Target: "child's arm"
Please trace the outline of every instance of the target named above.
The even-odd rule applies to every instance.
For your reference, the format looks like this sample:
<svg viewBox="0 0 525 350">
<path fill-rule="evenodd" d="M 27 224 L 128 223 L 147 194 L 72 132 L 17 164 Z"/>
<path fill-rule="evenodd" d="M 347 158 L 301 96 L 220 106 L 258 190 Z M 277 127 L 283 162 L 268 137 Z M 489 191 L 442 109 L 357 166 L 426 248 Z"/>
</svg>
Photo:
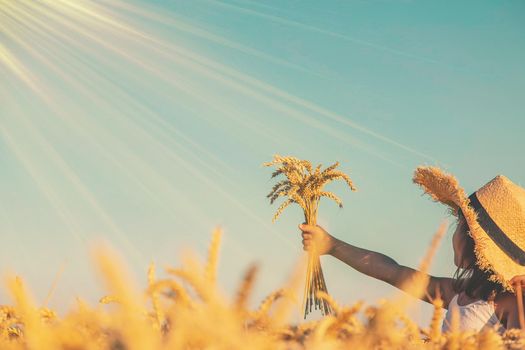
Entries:
<svg viewBox="0 0 525 350">
<path fill-rule="evenodd" d="M 400 265 L 393 259 L 383 254 L 354 246 L 337 239 L 331 235 L 319 226 L 303 225 L 299 227 L 302 231 L 304 249 L 308 250 L 315 245 L 316 249 L 321 255 L 328 254 L 333 256 L 352 267 L 358 271 L 369 276 L 383 281 L 405 291 L 410 292 L 408 285 L 411 279 L 415 278 L 420 272 L 411 268 Z M 429 276 L 429 283 L 427 287 L 427 295 L 421 296 L 422 300 L 430 303 L 439 292 L 446 308 L 454 294 L 451 278 L 440 278 Z"/>
<path fill-rule="evenodd" d="M 506 293 L 500 298 L 499 302 L 500 308 L 503 309 L 503 314 L 507 316 L 506 329 L 517 328 L 521 328 L 520 321 L 520 314 L 521 312 L 521 317 L 525 319 L 525 314 L 523 314 L 523 309 L 519 310 L 517 298 L 515 294 Z M 509 282 L 515 289 L 520 288 L 525 292 L 525 275 L 517 275 L 512 278 Z"/>
</svg>

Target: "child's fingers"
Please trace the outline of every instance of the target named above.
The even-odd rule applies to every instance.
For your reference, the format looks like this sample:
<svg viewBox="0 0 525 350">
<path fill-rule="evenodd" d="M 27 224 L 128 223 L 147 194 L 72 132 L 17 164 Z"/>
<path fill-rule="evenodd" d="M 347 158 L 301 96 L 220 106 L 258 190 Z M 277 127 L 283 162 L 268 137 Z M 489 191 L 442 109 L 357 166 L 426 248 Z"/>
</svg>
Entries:
<svg viewBox="0 0 525 350">
<path fill-rule="evenodd" d="M 307 251 L 310 250 L 311 246 L 311 242 L 307 241 L 304 241 L 303 244 L 303 250 Z"/>
<path fill-rule="evenodd" d="M 512 278 L 509 282 L 515 289 L 518 288 L 525 289 L 525 275 L 520 275 Z"/>
<path fill-rule="evenodd" d="M 304 232 L 310 232 L 310 233 L 314 231 L 316 227 L 316 226 L 304 224 L 300 224 L 299 227 L 300 230 Z"/>
<path fill-rule="evenodd" d="M 303 250 L 306 251 L 310 250 L 311 245 L 312 235 L 311 231 L 308 231 L 314 226 L 303 224 L 298 225 L 301 230 L 301 235 L 303 239 L 302 240 Z"/>
</svg>

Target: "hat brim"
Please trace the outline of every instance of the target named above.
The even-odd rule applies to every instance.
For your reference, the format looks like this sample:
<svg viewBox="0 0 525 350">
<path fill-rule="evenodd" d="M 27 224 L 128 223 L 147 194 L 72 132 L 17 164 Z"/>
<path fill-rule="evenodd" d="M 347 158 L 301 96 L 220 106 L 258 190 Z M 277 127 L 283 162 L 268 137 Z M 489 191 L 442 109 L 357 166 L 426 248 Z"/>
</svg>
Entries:
<svg viewBox="0 0 525 350">
<path fill-rule="evenodd" d="M 446 205 L 450 208 L 453 215 L 457 216 L 459 209 L 463 213 L 475 244 L 474 250 L 477 261 L 476 262 L 480 269 L 491 272 L 490 280 L 501 284 L 506 290 L 515 291 L 508 281 L 513 277 L 525 273 L 525 268 L 517 264 L 502 251 L 479 224 L 477 218 L 477 213 L 470 205 L 470 201 L 465 193 L 464 189 L 459 186 L 459 183 L 453 175 L 443 172 L 440 168 L 434 167 L 418 167 L 414 173 L 413 182 L 417 184 L 435 201 L 440 202 Z"/>
</svg>

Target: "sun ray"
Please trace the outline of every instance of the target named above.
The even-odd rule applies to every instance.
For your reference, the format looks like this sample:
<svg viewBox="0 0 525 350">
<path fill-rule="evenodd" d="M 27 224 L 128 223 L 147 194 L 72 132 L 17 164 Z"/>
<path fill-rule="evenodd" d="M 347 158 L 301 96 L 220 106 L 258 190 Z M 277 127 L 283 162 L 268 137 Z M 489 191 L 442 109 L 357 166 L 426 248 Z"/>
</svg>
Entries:
<svg viewBox="0 0 525 350">
<path fill-rule="evenodd" d="M 268 226 L 268 231 L 282 239 L 284 238 L 272 228 L 256 214 L 249 209 L 242 203 L 205 176 L 201 172 L 191 165 L 188 161 L 184 160 L 179 156 L 173 153 L 170 149 L 163 145 L 158 144 L 163 150 L 170 154 L 170 157 L 179 163 L 183 163 L 185 167 L 190 169 L 190 171 L 196 175 L 211 187 L 226 197 L 244 212 L 254 219 L 258 221 L 265 226 Z M 111 219 L 105 215 L 103 210 L 99 207 L 95 206 L 104 219 L 111 224 L 113 231 L 117 231 L 122 238 L 122 234 L 111 221 L 107 220 Z M 94 206 L 94 202 L 85 188 L 79 185 L 78 178 L 74 178 L 76 183 L 80 188 L 85 196 L 86 194 Z M 71 169 L 66 168 L 64 163 L 61 163 L 61 168 L 71 175 Z M 288 239 L 284 239 L 284 243 L 291 245 L 291 241 Z M 56 105 L 54 109 L 55 114 L 60 114 Z M 152 143 L 159 143 L 155 138 L 151 138 Z M 30 20 L 29 16 L 26 12 L 26 20 Z M 54 103 L 47 103 L 52 107 Z M 24 9 L 19 12 L 24 14 Z M 137 129 L 137 131 L 144 132 L 140 129 Z M 121 50 L 117 50 L 119 54 Z M 157 75 L 162 76 L 162 73 Z M 185 88 L 183 84 L 180 85 Z M 109 45 L 105 46 L 109 48 Z M 88 35 L 89 37 L 93 37 Z"/>
<path fill-rule="evenodd" d="M 146 160 L 126 150 L 126 145 L 106 132 L 102 118 L 91 116 L 68 103 L 68 111 L 63 111 L 58 81 L 74 91 L 68 98 L 80 98 L 112 114 L 111 123 L 120 127 L 122 134 L 134 135 L 165 155 L 174 164 L 166 167 L 165 173 L 177 167 L 191 174 L 257 223 L 289 245 L 291 240 L 277 233 L 251 209 L 222 187 L 217 180 L 232 184 L 222 169 L 234 174 L 234 169 L 150 107 L 139 101 L 120 84 L 105 76 L 101 68 L 109 69 L 132 81 L 136 78 L 126 76 L 129 67 L 170 87 L 169 91 L 157 91 L 156 95 L 165 99 L 175 92 L 178 107 L 226 130 L 232 126 L 284 146 L 302 147 L 297 140 L 284 137 L 281 133 L 259 121 L 260 117 L 234 105 L 203 82 L 211 82 L 241 99 L 247 98 L 275 114 L 294 120 L 311 129 L 320 131 L 331 138 L 362 150 L 399 167 L 403 165 L 356 138 L 345 129 L 328 124 L 329 120 L 396 147 L 413 155 L 427 159 L 431 157 L 364 127 L 336 113 L 282 90 L 275 86 L 200 54 L 172 40 L 168 41 L 131 24 L 123 15 L 116 16 L 109 6 L 90 1 L 46 0 L 39 2 L 9 2 L 0 9 L 0 15 L 7 18 L 0 29 L 19 48 L 29 54 L 23 61 L 31 59 L 46 68 L 45 74 L 35 75 L 5 47 L 0 46 L 0 62 L 42 100 L 53 116 L 88 142 L 90 146 L 107 159 L 155 202 L 161 201 L 160 196 L 154 194 L 146 179 L 166 188 L 170 196 L 177 197 L 180 193 L 161 172 Z M 29 119 L 22 118 L 20 122 L 28 128 L 42 146 L 42 150 L 121 240 L 127 239 L 104 207 L 52 143 L 46 140 Z M 153 12 L 145 12 L 141 16 L 170 26 L 176 29 L 276 64 L 286 65 L 286 63 L 177 19 L 169 19 Z M 112 5 L 138 16 L 139 11 L 136 6 L 117 1 Z M 116 147 L 126 160 L 103 152 L 109 146 Z M 200 107 L 215 112 L 215 116 L 199 116 Z M 199 211 L 188 199 L 188 211 Z M 110 102 L 104 94 L 110 91 L 112 97 Z M 204 155 L 214 163 L 200 159 Z M 219 125 L 228 119 L 228 126 Z M 125 174 L 130 169 L 136 170 L 131 174 Z"/>
<path fill-rule="evenodd" d="M 17 120 L 22 122 L 25 132 L 32 136 L 32 139 L 38 143 L 42 150 L 55 166 L 57 166 L 68 180 L 72 183 L 82 196 L 92 207 L 108 226 L 111 231 L 116 235 L 128 252 L 135 258 L 142 262 L 146 261 L 143 256 L 135 246 L 130 242 L 129 238 L 125 235 L 92 193 L 86 186 L 78 175 L 67 163 L 50 143 L 27 121 L 23 115 L 19 114 Z M 9 141 L 12 148 L 14 144 L 14 139 L 9 137 L 4 128 L 3 134 Z M 17 153 L 18 159 L 26 159 L 21 153 Z M 33 168 L 29 168 L 33 171 L 32 176 L 38 177 Z M 23 163 L 27 166 L 31 163 L 26 161 Z M 46 193 L 51 193 L 50 191 L 46 190 Z"/>
<path fill-rule="evenodd" d="M 71 213 L 60 199 L 55 190 L 49 184 L 42 180 L 42 176 L 27 156 L 16 143 L 14 139 L 10 134 L 5 125 L 0 125 L 0 135 L 13 154 L 30 176 L 44 196 L 61 219 L 69 231 L 79 243 L 84 244 L 86 242 L 84 238 L 81 234 L 80 226 L 75 221 Z"/>
<path fill-rule="evenodd" d="M 199 73 L 237 90 L 240 94 L 249 92 L 251 96 L 263 101 L 272 107 L 279 106 L 279 101 L 274 98 L 267 98 L 253 88 L 261 89 L 264 93 L 269 93 L 287 102 L 309 110 L 329 119 L 337 122 L 384 142 L 395 146 L 417 156 L 437 163 L 436 159 L 412 148 L 360 125 L 342 116 L 279 89 L 271 85 L 201 56 L 184 48 L 171 45 L 119 22 L 78 5 L 72 5 L 73 9 L 89 15 L 104 22 L 115 29 L 120 30 L 129 35 L 128 40 L 136 40 L 136 36 L 150 43 L 147 48 L 162 54 L 166 54 L 180 64 L 192 69 Z M 145 63 L 130 57 L 120 50 L 114 49 L 110 45 L 83 31 L 81 33 L 109 50 L 113 51 L 143 68 L 160 77 L 164 77 L 156 68 L 150 67 Z M 350 144 L 379 157 L 384 160 L 397 165 L 393 161 L 368 147 L 352 140 Z M 295 116 L 299 115 L 310 124 L 312 117 L 306 116 L 302 113 L 296 111 Z M 349 142 L 348 134 L 340 138 L 344 142 Z M 230 76 L 240 81 L 242 85 L 228 78 Z M 179 89 L 187 87 L 187 81 L 185 86 L 176 85 Z M 339 132 L 332 129 L 329 133 L 332 137 L 334 132 Z M 60 21 L 59 17 L 54 16 L 54 21 Z M 61 1 L 68 5 L 72 3 Z M 71 14 L 67 10 L 65 14 Z M 70 29 L 76 29 L 70 25 Z M 167 53 L 163 50 L 171 50 Z M 185 92 L 190 93 L 186 88 Z M 397 163 L 398 167 L 402 165 Z"/>
<path fill-rule="evenodd" d="M 96 98 L 86 89 L 82 89 L 82 85 L 76 84 L 74 86 L 77 91 L 81 91 L 86 94 L 91 98 L 97 103 L 104 105 L 105 101 Z M 141 109 L 139 110 L 145 113 L 146 116 L 154 117 L 152 111 L 148 110 L 143 106 L 138 105 L 134 107 Z M 102 132 L 103 133 L 103 129 L 97 129 L 99 130 L 94 130 L 93 134 L 98 134 Z M 60 115 L 59 109 L 54 109 L 56 115 Z M 172 153 L 171 150 L 163 146 L 164 150 L 168 152 Z M 136 129 L 135 132 L 144 132 L 144 129 Z M 170 185 L 165 179 L 162 183 L 166 185 Z M 156 138 L 151 138 L 152 142 L 158 142 Z M 67 121 L 67 118 L 63 118 L 64 121 Z M 132 103 L 132 100 L 126 102 Z M 219 187 L 213 186 L 217 189 Z M 105 106 L 109 108 L 111 106 Z M 74 84 L 74 82 L 70 82 Z M 162 126 L 166 126 L 165 124 Z M 239 202 L 236 203 L 240 204 Z"/>
<path fill-rule="evenodd" d="M 110 14 L 108 7 L 113 7 L 117 9 L 120 14 L 123 10 L 141 18 L 146 18 L 156 23 L 162 23 L 178 30 L 206 40 L 240 52 L 281 66 L 294 69 L 307 74 L 315 74 L 305 68 L 284 60 L 278 57 L 272 56 L 248 46 L 236 42 L 199 27 L 186 20 L 174 13 L 170 13 L 170 16 L 166 16 L 159 13 L 155 12 L 155 8 L 147 9 L 145 4 L 141 4 L 141 8 L 128 2 L 115 0 L 110 2 L 105 1 L 105 7 L 94 4 L 91 5 L 99 11 L 107 11 L 109 16 L 113 16 L 118 12 L 116 11 Z"/>
<path fill-rule="evenodd" d="M 24 66 L 11 52 L 0 43 L 0 63 L 5 67 L 31 89 L 36 90 L 35 80 Z"/>
<path fill-rule="evenodd" d="M 144 62 L 137 59 L 133 59 L 132 62 L 142 68 L 149 71 L 157 77 L 164 80 L 176 88 L 186 93 L 199 101 L 200 103 L 210 105 L 215 109 L 222 113 L 229 118 L 233 118 L 244 126 L 251 129 L 256 133 L 260 133 L 261 129 L 263 130 L 262 125 L 258 125 L 258 128 L 253 128 L 252 123 L 236 117 L 234 111 L 225 111 L 227 110 L 219 105 L 223 104 L 212 94 L 204 94 L 205 89 L 195 86 L 187 80 L 183 80 L 176 76 L 171 75 L 166 72 L 162 71 L 155 67 L 149 66 Z M 50 30 L 52 34 L 58 36 L 74 45 L 79 45 L 74 43 L 71 39 L 58 31 L 51 28 L 46 24 L 40 22 L 39 24 L 43 29 Z M 112 51 L 110 43 L 103 43 L 105 47 Z M 53 21 L 59 20 L 58 16 L 49 18 Z M 70 29 L 75 30 L 75 27 L 69 24 Z M 26 16 L 25 20 L 31 20 L 30 16 Z M 273 134 L 268 131 L 266 136 L 270 136 Z M 121 49 L 114 52 L 120 54 Z M 92 40 L 93 36 L 86 34 Z M 102 42 L 95 38 L 98 44 Z M 209 103 L 213 100 L 214 104 Z M 277 140 L 277 136 L 273 138 Z M 86 33 L 83 30 L 82 34 Z M 125 60 L 128 57 L 124 56 Z"/>
<path fill-rule="evenodd" d="M 369 47 L 396 55 L 402 56 L 428 63 L 439 64 L 440 62 L 434 59 L 417 55 L 386 46 L 376 44 L 372 42 L 359 39 L 307 24 L 258 11 L 241 6 L 229 3 L 219 0 L 204 0 L 204 1 L 238 12 L 254 16 L 278 23 L 325 35 L 353 43 L 359 45 Z"/>
</svg>

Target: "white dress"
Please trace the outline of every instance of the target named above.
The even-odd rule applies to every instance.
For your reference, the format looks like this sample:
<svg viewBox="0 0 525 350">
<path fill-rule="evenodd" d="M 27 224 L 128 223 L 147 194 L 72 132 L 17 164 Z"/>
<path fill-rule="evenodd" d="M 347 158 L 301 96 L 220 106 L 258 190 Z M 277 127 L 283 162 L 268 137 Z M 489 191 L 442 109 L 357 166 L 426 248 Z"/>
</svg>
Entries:
<svg viewBox="0 0 525 350">
<path fill-rule="evenodd" d="M 442 325 L 442 331 L 445 332 L 449 331 L 452 314 L 452 309 L 457 308 L 459 316 L 459 327 L 461 331 L 480 331 L 486 328 L 494 328 L 497 332 L 502 333 L 505 331 L 505 327 L 500 322 L 495 312 L 494 304 L 488 301 L 480 300 L 471 303 L 463 306 L 457 303 L 458 295 L 457 293 L 451 300 Z"/>
</svg>

